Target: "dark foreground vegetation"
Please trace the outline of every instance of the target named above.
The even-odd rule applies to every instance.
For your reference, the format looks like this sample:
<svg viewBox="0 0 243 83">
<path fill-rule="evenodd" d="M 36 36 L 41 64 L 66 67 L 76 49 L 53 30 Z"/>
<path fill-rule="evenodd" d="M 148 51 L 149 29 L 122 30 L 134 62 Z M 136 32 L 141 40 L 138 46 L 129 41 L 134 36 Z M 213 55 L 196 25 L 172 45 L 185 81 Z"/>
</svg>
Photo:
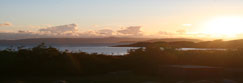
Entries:
<svg viewBox="0 0 243 83">
<path fill-rule="evenodd" d="M 135 83 L 142 79 L 157 80 L 159 77 L 159 81 L 163 83 L 175 83 L 181 80 L 195 80 L 201 78 L 195 78 L 191 79 L 184 76 L 180 73 L 175 73 L 176 71 L 171 71 L 176 68 L 170 67 L 173 65 L 193 65 L 208 66 L 212 67 L 219 68 L 221 73 L 214 76 L 215 77 L 202 78 L 205 79 L 221 79 L 228 78 L 236 80 L 243 83 L 242 77 L 243 79 L 243 49 L 226 50 L 222 51 L 218 50 L 198 51 L 184 51 L 176 50 L 172 48 L 166 48 L 163 50 L 157 47 L 148 47 L 135 50 L 130 50 L 128 55 L 120 56 L 111 56 L 99 54 L 89 54 L 82 52 L 77 53 L 73 53 L 68 51 L 60 51 L 55 48 L 47 46 L 41 44 L 37 46 L 29 49 L 25 49 L 20 47 L 16 50 L 12 49 L 8 49 L 0 51 L 0 72 L 1 80 L 5 80 L 8 78 L 23 77 L 27 77 L 29 78 L 34 77 L 38 77 L 42 79 L 41 77 L 68 77 L 72 76 L 79 77 L 79 76 L 84 77 L 84 80 L 97 79 L 101 78 L 104 80 L 108 80 L 104 77 L 110 78 L 111 76 L 116 81 L 120 81 L 115 79 L 123 78 L 125 79 L 120 79 L 121 83 L 129 83 L 122 81 L 130 79 L 130 83 Z M 153 78 L 149 77 L 152 76 Z"/>
</svg>

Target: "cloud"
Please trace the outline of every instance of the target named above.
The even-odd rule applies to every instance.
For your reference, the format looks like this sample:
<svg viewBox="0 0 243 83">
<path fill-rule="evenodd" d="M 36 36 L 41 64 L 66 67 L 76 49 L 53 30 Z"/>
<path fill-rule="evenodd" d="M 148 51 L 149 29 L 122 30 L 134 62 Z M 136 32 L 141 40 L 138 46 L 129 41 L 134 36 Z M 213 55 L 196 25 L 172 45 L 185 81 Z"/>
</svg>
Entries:
<svg viewBox="0 0 243 83">
<path fill-rule="evenodd" d="M 127 35 L 142 35 L 142 33 L 140 29 L 141 29 L 141 26 L 129 26 L 131 27 L 127 27 L 126 29 L 116 31 L 119 33 Z"/>
<path fill-rule="evenodd" d="M 0 23 L 0 27 L 5 26 L 12 26 L 12 24 L 8 22 L 6 22 L 1 24 Z"/>
<path fill-rule="evenodd" d="M 73 38 L 80 37 L 80 32 L 79 34 L 77 27 L 79 27 L 75 24 L 67 24 L 69 25 L 54 26 L 52 27 L 42 28 L 37 31 L 32 31 L 20 30 L 16 32 L 12 32 L 2 31 L 0 33 L 0 39 L 18 39 L 35 38 Z"/>
<path fill-rule="evenodd" d="M 174 34 L 169 32 L 163 31 L 159 31 L 158 34 L 161 35 L 174 35 Z"/>
<path fill-rule="evenodd" d="M 25 31 L 19 30 L 21 31 L 15 32 L 6 32 L 4 31 L 0 32 L 0 37 L 1 41 L 3 39 L 11 39 L 9 40 L 16 39 L 20 39 L 33 38 L 46 37 L 46 36 L 34 33 L 35 32 Z"/>
<path fill-rule="evenodd" d="M 39 27 L 34 26 L 32 27 L 40 28 L 36 31 L 21 30 L 12 32 L 3 31 L 0 31 L 0 39 L 18 39 L 35 38 L 92 38 L 109 37 L 141 37 L 145 37 L 145 36 L 141 30 L 140 31 L 141 27 L 139 26 L 133 26 L 127 27 L 124 29 L 119 30 L 115 31 L 114 31 L 110 29 L 92 30 L 88 31 L 82 31 L 82 32 L 78 30 L 78 25 L 76 24 L 66 24 L 68 25 L 52 26 L 45 27 L 43 26 Z"/>
<path fill-rule="evenodd" d="M 58 34 L 67 33 L 74 32 L 78 31 L 78 27 L 77 29 L 78 25 L 76 24 L 70 24 L 66 25 L 62 25 L 60 26 L 48 27 L 43 29 L 39 29 L 40 32 L 53 33 Z"/>
<path fill-rule="evenodd" d="M 29 31 L 19 30 L 18 33 L 34 33 L 30 31 Z"/>
<path fill-rule="evenodd" d="M 180 29 L 182 30 L 177 30 L 176 32 L 182 35 L 186 34 L 186 30 Z"/>
<path fill-rule="evenodd" d="M 179 33 L 171 32 L 163 31 L 159 31 L 159 32 L 149 35 L 149 37 L 156 38 L 174 38 L 179 35 L 177 34 Z"/>
<path fill-rule="evenodd" d="M 99 34 L 105 36 L 112 36 L 113 34 L 113 30 L 107 29 L 103 29 L 96 32 Z"/>
<path fill-rule="evenodd" d="M 67 32 L 62 34 L 58 34 L 44 33 L 36 32 L 26 31 L 20 30 L 16 32 L 7 32 L 1 31 L 0 34 L 0 40 L 7 39 L 7 40 L 11 39 L 10 40 L 16 39 L 20 39 L 35 38 L 77 38 L 81 36 L 82 35 L 80 35 L 77 33 L 75 34 Z"/>
<path fill-rule="evenodd" d="M 88 38 L 101 37 L 100 34 L 99 34 L 95 31 L 86 31 L 78 34 L 80 35 L 77 37 L 82 38 Z"/>
</svg>

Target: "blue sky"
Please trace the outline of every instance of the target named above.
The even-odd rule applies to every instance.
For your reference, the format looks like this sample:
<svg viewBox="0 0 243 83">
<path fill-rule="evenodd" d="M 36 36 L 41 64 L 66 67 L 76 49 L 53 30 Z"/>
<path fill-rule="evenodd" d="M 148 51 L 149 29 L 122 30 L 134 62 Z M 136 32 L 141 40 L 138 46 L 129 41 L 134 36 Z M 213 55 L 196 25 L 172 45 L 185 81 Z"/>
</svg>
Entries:
<svg viewBox="0 0 243 83">
<path fill-rule="evenodd" d="M 87 27 L 91 25 L 122 25 L 126 26 L 131 25 L 142 24 L 144 20 L 156 18 L 161 19 L 165 18 L 168 16 L 172 16 L 178 14 L 176 13 L 181 13 L 193 10 L 192 6 L 197 6 L 205 4 L 209 4 L 213 2 L 212 0 L 194 1 L 196 0 L 1 0 L 0 6 L 1 14 L 0 13 L 1 22 L 7 21 L 12 22 L 17 25 L 40 25 L 47 24 L 58 25 L 72 23 L 76 23 L 82 26 Z"/>
<path fill-rule="evenodd" d="M 9 22 L 14 26 L 2 27 L 1 26 L 0 31 L 13 31 L 24 30 L 33 31 L 37 31 L 41 28 L 29 28 L 29 26 L 39 26 L 43 27 L 52 26 L 56 26 L 70 24 L 77 24 L 79 30 L 84 31 L 93 30 L 97 30 L 105 28 L 107 29 L 118 30 L 123 27 L 136 26 L 141 26 L 143 31 L 150 33 L 154 33 L 157 31 L 175 31 L 183 29 L 183 24 L 192 24 L 198 26 L 204 20 L 209 19 L 214 16 L 221 15 L 240 15 L 243 13 L 239 10 L 242 8 L 243 2 L 242 0 L 0 0 L 0 23 Z M 196 28 L 193 28 L 188 31 L 195 31 L 200 30 Z"/>
</svg>

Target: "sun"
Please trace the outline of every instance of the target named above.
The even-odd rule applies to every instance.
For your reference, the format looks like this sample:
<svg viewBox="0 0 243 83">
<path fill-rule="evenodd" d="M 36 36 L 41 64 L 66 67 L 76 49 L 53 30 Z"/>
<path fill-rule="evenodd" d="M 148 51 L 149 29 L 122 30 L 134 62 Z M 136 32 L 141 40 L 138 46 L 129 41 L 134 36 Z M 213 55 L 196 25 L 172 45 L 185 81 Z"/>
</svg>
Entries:
<svg viewBox="0 0 243 83">
<path fill-rule="evenodd" d="M 225 17 L 220 17 L 214 18 L 205 23 L 203 29 L 204 27 L 204 31 L 203 32 L 207 34 L 215 35 L 219 35 L 219 34 L 223 35 L 232 36 L 236 35 L 240 33 L 243 33 L 243 17 L 237 16 L 223 16 Z"/>
</svg>

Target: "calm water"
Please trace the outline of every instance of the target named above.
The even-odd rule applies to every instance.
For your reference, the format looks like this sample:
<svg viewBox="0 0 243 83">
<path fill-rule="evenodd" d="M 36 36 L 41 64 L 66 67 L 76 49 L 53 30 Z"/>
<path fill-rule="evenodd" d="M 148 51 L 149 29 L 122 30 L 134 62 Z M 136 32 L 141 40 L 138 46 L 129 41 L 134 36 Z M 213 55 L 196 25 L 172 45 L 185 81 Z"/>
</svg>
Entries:
<svg viewBox="0 0 243 83">
<path fill-rule="evenodd" d="M 224 51 L 228 49 L 220 48 L 179 48 L 181 49 L 177 49 L 180 50 L 184 51 L 191 50 L 219 50 Z"/>
<path fill-rule="evenodd" d="M 64 51 L 67 50 L 71 52 L 79 52 L 94 53 L 102 54 L 113 55 L 124 55 L 128 53 L 127 51 L 131 49 L 138 49 L 138 47 L 111 47 L 108 45 L 98 45 L 94 46 L 96 45 L 86 46 L 88 45 L 80 46 L 75 46 L 59 45 L 50 45 L 52 46 L 60 50 L 60 51 Z M 0 46 L 0 50 L 3 50 L 7 48 L 18 49 L 16 48 L 20 45 L 13 46 L 3 45 L 5 46 Z M 35 46 L 33 45 L 24 45 L 25 47 L 23 48 L 31 48 Z"/>
<path fill-rule="evenodd" d="M 127 54 L 127 51 L 131 49 L 139 49 L 136 47 L 57 47 L 58 49 L 62 51 L 66 50 L 66 49 L 71 51 L 74 52 L 78 52 L 82 51 L 80 52 L 95 53 L 101 54 L 114 55 L 123 55 Z"/>
<path fill-rule="evenodd" d="M 128 50 L 134 49 L 138 49 L 140 47 L 111 47 L 108 45 L 104 46 L 106 45 L 100 45 L 96 46 L 98 45 L 86 46 L 88 45 L 82 46 L 70 46 L 64 45 L 66 46 L 62 45 L 51 45 L 54 47 L 60 50 L 61 51 L 63 51 L 67 50 L 71 52 L 79 52 L 94 53 L 102 54 L 111 55 L 124 55 L 128 53 Z M 179 48 L 181 49 L 177 49 L 180 50 L 184 51 L 191 50 L 225 50 L 227 49 L 222 49 L 206 48 Z M 11 48 L 16 49 L 17 47 L 16 45 L 15 47 L 6 45 L 4 46 L 0 46 L 0 50 L 3 50 L 7 48 Z M 24 45 L 27 46 L 24 48 L 31 48 L 35 46 L 28 46 Z"/>
</svg>

